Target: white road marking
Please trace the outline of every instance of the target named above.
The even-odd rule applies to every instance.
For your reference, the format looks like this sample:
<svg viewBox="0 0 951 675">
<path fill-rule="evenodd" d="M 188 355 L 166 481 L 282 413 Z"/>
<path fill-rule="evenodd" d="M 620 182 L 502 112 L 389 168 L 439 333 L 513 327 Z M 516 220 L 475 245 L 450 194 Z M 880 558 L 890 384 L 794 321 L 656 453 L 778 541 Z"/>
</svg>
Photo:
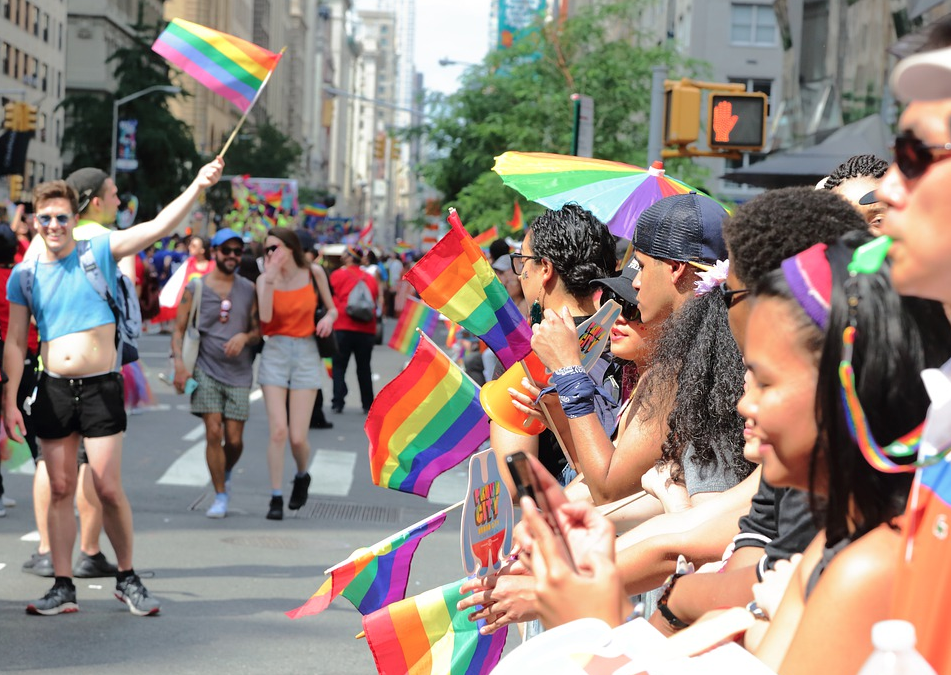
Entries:
<svg viewBox="0 0 951 675">
<path fill-rule="evenodd" d="M 162 477 L 158 480 L 158 484 L 188 486 L 204 486 L 210 482 L 210 477 L 207 466 L 205 456 L 206 445 L 204 440 L 196 443 L 171 464 Z"/>
<path fill-rule="evenodd" d="M 192 442 L 196 441 L 204 437 L 205 433 L 205 427 L 203 422 L 194 428 L 182 437 L 184 440 Z"/>
<path fill-rule="evenodd" d="M 354 468 L 358 457 L 355 452 L 321 449 L 315 450 L 309 470 L 312 477 L 312 482 L 309 489 L 309 494 L 329 496 L 348 496 L 353 482 Z"/>
<path fill-rule="evenodd" d="M 33 531 L 28 533 L 20 537 L 20 541 L 31 542 L 40 542 L 40 536 L 38 530 Z"/>
<path fill-rule="evenodd" d="M 35 464 L 31 459 L 24 462 L 18 466 L 14 468 L 9 470 L 9 474 L 31 475 L 35 475 Z"/>
</svg>

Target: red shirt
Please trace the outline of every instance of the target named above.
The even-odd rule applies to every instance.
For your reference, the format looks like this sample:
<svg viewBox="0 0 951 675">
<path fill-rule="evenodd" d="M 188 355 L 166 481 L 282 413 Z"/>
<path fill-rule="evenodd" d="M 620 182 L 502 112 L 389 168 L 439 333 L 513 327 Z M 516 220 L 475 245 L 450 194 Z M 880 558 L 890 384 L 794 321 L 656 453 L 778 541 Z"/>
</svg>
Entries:
<svg viewBox="0 0 951 675">
<path fill-rule="evenodd" d="M 2 292 L 0 292 L 0 337 L 6 342 L 9 323 L 9 310 L 10 306 L 7 297 L 7 284 L 13 268 L 0 268 L 0 285 L 2 285 Z M 27 346 L 30 351 L 37 353 L 39 349 L 39 338 L 35 324 L 31 322 L 28 334 L 28 341 Z"/>
<path fill-rule="evenodd" d="M 376 318 L 368 322 L 358 322 L 349 317 L 346 312 L 347 303 L 350 293 L 360 280 L 364 281 L 375 301 L 379 295 L 379 287 L 377 281 L 370 275 L 363 272 L 358 266 L 348 265 L 335 270 L 330 276 L 330 282 L 334 295 L 334 303 L 339 313 L 333 329 L 376 334 Z"/>
</svg>

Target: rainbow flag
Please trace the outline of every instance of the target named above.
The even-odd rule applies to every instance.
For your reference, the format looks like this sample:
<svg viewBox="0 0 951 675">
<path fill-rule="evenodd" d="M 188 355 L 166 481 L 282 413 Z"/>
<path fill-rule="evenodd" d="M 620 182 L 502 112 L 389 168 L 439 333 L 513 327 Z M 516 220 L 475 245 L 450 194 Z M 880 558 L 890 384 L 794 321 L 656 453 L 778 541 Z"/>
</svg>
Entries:
<svg viewBox="0 0 951 675">
<path fill-rule="evenodd" d="M 460 325 L 446 319 L 447 329 L 446 347 L 451 348 L 455 346 L 458 340 L 458 334 L 460 329 Z"/>
<path fill-rule="evenodd" d="M 328 207 L 323 204 L 315 204 L 311 205 L 305 205 L 303 208 L 303 212 L 305 216 L 310 216 L 318 218 L 322 218 L 327 216 L 329 211 Z"/>
<path fill-rule="evenodd" d="M 519 202 L 516 199 L 514 206 L 513 216 L 512 220 L 506 222 L 513 233 L 524 229 L 524 220 Z"/>
<path fill-rule="evenodd" d="M 409 356 L 415 351 L 420 339 L 418 330 L 432 337 L 438 323 L 439 313 L 424 304 L 415 298 L 409 297 L 399 318 L 393 334 L 388 343 L 389 347 Z"/>
<path fill-rule="evenodd" d="M 479 402 L 480 388 L 427 337 L 423 335 L 417 349 L 406 368 L 378 393 L 370 409 L 365 425 L 365 431 L 369 440 L 369 455 L 372 481 L 375 485 L 427 497 L 433 479 L 468 458 L 489 436 L 488 419 Z"/>
<path fill-rule="evenodd" d="M 325 370 L 329 379 L 332 381 L 333 377 L 333 361 L 332 357 L 326 357 L 322 359 Z"/>
<path fill-rule="evenodd" d="M 319 613 L 326 609 L 337 596 L 343 595 L 364 615 L 378 610 L 394 602 L 404 599 L 412 560 L 418 546 L 423 538 L 439 529 L 445 521 L 447 516 L 444 510 L 368 548 L 355 551 L 346 562 L 331 570 L 331 576 L 304 605 L 286 613 L 291 620 Z"/>
<path fill-rule="evenodd" d="M 448 219 L 450 228 L 446 235 L 409 270 L 404 277 L 417 291 L 419 295 L 428 305 L 481 338 L 496 354 L 506 370 L 531 352 L 531 330 L 479 247 L 464 228 L 455 211 L 451 209 Z"/>
<path fill-rule="evenodd" d="M 239 38 L 181 19 L 176 18 L 171 21 L 152 46 L 152 50 L 193 77 L 203 85 L 232 102 L 244 113 L 250 108 L 270 74 L 282 56 Z"/>
<path fill-rule="evenodd" d="M 490 636 L 482 636 L 479 632 L 480 622 L 469 622 L 468 611 L 456 611 L 456 603 L 463 598 L 460 589 L 463 579 L 392 604 L 362 618 L 368 644 L 380 675 L 488 675 L 499 662 L 507 635 L 507 626 Z"/>
<path fill-rule="evenodd" d="M 489 245 L 498 238 L 497 226 L 493 226 L 472 238 L 478 244 L 480 248 L 488 248 Z"/>
</svg>

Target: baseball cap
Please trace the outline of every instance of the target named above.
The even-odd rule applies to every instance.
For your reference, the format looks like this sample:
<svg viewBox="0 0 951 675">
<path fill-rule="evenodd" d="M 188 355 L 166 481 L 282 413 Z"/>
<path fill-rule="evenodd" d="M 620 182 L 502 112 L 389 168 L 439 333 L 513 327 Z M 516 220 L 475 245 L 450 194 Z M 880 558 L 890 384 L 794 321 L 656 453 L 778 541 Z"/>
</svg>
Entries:
<svg viewBox="0 0 951 675">
<path fill-rule="evenodd" d="M 951 47 L 914 54 L 901 60 L 894 68 L 891 78 L 891 87 L 897 98 L 904 102 L 915 100 L 925 101 L 951 98 Z"/>
<path fill-rule="evenodd" d="M 660 200 L 641 213 L 637 220 L 633 236 L 633 247 L 648 256 L 659 259 L 687 262 L 703 269 L 708 269 L 718 260 L 726 260 L 728 256 L 726 246 L 722 236 L 722 223 L 728 214 L 720 204 L 711 198 L 694 192 L 686 194 L 674 195 Z"/>
<path fill-rule="evenodd" d="M 868 205 L 876 203 L 880 201 L 877 196 L 876 189 L 868 192 L 859 199 L 858 204 L 861 205 Z"/>
<path fill-rule="evenodd" d="M 511 269 L 511 258 L 509 254 L 504 254 L 497 258 L 492 265 L 493 269 L 497 271 L 502 272 Z"/>
<path fill-rule="evenodd" d="M 630 303 L 637 304 L 638 300 L 638 294 L 632 285 L 633 280 L 641 269 L 635 257 L 631 256 L 630 260 L 621 272 L 620 276 L 595 279 L 590 282 L 592 286 L 599 285 L 607 288 L 614 292 L 617 296 Z"/>
<path fill-rule="evenodd" d="M 241 236 L 230 228 L 224 228 L 217 231 L 211 239 L 211 246 L 218 247 L 233 239 L 243 240 Z"/>
<path fill-rule="evenodd" d="M 65 178 L 66 183 L 78 193 L 79 213 L 84 212 L 88 206 L 91 200 L 100 190 L 105 180 L 110 176 L 104 171 L 94 167 L 84 167 L 73 172 Z"/>
</svg>

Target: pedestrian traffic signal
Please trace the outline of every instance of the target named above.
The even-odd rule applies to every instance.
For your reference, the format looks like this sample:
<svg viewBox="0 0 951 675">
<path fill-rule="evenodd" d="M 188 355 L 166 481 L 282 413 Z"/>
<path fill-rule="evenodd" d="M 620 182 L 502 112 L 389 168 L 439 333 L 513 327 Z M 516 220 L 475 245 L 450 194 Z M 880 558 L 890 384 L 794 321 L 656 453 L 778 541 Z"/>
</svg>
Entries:
<svg viewBox="0 0 951 675">
<path fill-rule="evenodd" d="M 30 132 L 37 130 L 37 116 L 38 110 L 36 106 L 35 106 L 24 103 L 21 106 L 21 131 Z"/>
<path fill-rule="evenodd" d="M 700 120 L 700 89 L 679 83 L 674 83 L 665 89 L 665 101 L 663 145 L 686 145 L 697 140 L 699 136 Z"/>
<path fill-rule="evenodd" d="M 23 177 L 20 175 L 11 175 L 8 177 L 9 183 L 9 199 L 13 202 L 19 201 L 23 187 Z"/>
<path fill-rule="evenodd" d="M 20 118 L 20 104 L 16 102 L 9 102 L 4 105 L 4 113 L 3 128 L 8 130 L 19 131 L 21 127 Z"/>
<path fill-rule="evenodd" d="M 401 155 L 401 144 L 399 139 L 393 138 L 391 141 L 390 155 L 392 160 L 399 160 Z"/>
<path fill-rule="evenodd" d="M 375 138 L 374 143 L 374 151 L 373 155 L 375 159 L 383 159 L 385 155 L 386 143 L 386 135 L 380 134 Z"/>
<path fill-rule="evenodd" d="M 767 97 L 763 92 L 721 93 L 712 92 L 709 98 L 708 131 L 708 144 L 711 149 L 742 150 L 754 151 L 763 149 L 766 139 Z"/>
</svg>

